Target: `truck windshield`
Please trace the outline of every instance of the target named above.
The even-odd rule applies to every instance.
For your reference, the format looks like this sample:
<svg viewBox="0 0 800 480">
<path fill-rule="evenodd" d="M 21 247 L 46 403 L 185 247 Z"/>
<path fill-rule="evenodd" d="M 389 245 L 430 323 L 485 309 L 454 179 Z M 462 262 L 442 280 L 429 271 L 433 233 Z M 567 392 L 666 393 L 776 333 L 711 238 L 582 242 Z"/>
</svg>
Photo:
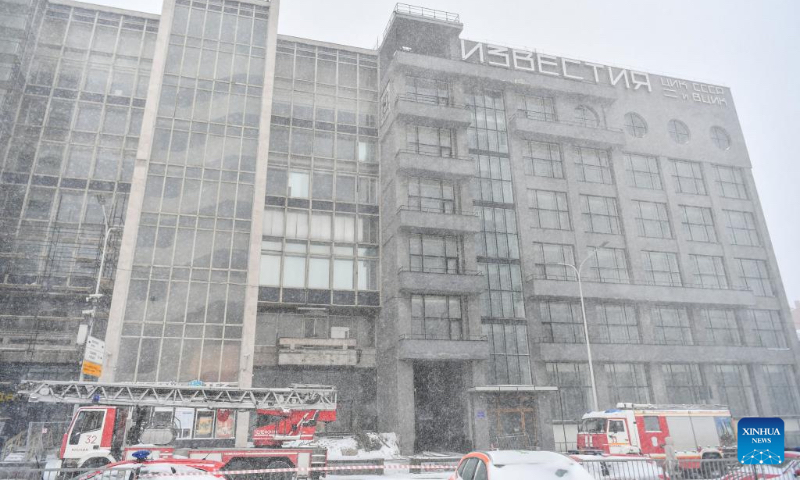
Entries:
<svg viewBox="0 0 800 480">
<path fill-rule="evenodd" d="M 581 432 L 588 433 L 605 433 L 605 419 L 599 418 L 591 418 L 589 419 L 584 419 L 581 424 Z"/>
</svg>

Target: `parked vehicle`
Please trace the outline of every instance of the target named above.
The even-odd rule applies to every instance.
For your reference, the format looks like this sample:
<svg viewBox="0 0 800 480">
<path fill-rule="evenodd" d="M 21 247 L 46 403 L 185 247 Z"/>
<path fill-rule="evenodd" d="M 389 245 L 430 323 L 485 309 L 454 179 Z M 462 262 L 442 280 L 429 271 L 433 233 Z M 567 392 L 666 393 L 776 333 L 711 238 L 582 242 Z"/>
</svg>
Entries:
<svg viewBox="0 0 800 480">
<path fill-rule="evenodd" d="M 156 475 L 159 480 L 174 480 L 190 477 L 196 480 L 217 480 L 226 478 L 220 473 L 223 463 L 205 460 L 179 459 L 172 458 L 160 460 L 129 460 L 112 463 L 100 469 L 81 475 L 77 480 L 134 480 L 142 476 Z"/>
<path fill-rule="evenodd" d="M 221 386 L 194 385 L 57 382 L 36 382 L 28 386 L 24 392 L 32 402 L 65 403 L 79 405 L 64 436 L 57 458 L 47 462 L 47 468 L 53 471 L 60 468 L 96 468 L 132 459 L 134 453 L 146 448 L 154 461 L 178 457 L 219 461 L 222 470 L 240 470 L 297 468 L 296 478 L 318 478 L 323 474 L 319 470 L 311 472 L 308 468 L 325 466 L 327 461 L 326 449 L 312 447 L 282 448 L 284 442 L 313 439 L 318 421 L 336 420 L 336 390 L 331 387 L 315 385 L 293 385 L 289 388 L 243 389 Z M 234 442 L 238 413 L 249 410 L 258 413 L 269 422 L 256 427 L 253 434 L 254 447 L 236 447 Z M 45 474 L 45 478 L 56 478 L 53 474 Z M 238 480 L 248 477 L 237 475 Z"/>
<path fill-rule="evenodd" d="M 579 430 L 577 441 L 578 451 L 582 453 L 621 455 L 643 455 L 657 459 L 665 459 L 667 438 L 671 438 L 680 470 L 686 471 L 701 471 L 705 473 L 720 473 L 721 459 L 735 456 L 736 441 L 735 430 L 728 407 L 712 405 L 660 405 L 619 403 L 616 408 L 598 412 L 591 412 L 584 415 Z"/>
<path fill-rule="evenodd" d="M 455 471 L 448 480 L 594 480 L 592 476 L 576 461 L 559 453 L 543 451 L 520 451 L 498 450 L 485 452 L 473 452 L 466 455 L 461 459 Z"/>
</svg>

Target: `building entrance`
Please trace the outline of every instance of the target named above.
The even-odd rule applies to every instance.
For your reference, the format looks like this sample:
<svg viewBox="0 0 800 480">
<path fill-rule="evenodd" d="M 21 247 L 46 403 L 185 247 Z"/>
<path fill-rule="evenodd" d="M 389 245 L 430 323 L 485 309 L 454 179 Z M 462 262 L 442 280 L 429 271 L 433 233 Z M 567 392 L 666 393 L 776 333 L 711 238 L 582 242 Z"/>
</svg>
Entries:
<svg viewBox="0 0 800 480">
<path fill-rule="evenodd" d="M 525 395 L 503 393 L 491 396 L 488 400 L 488 413 L 490 441 L 492 446 L 502 449 L 531 449 L 536 448 L 536 423 L 535 419 L 536 409 L 533 397 Z"/>
<path fill-rule="evenodd" d="M 467 452 L 471 446 L 467 435 L 465 422 L 466 408 L 466 396 L 463 379 L 464 373 L 464 365 L 457 362 L 414 362 L 415 438 L 414 451 Z"/>
</svg>

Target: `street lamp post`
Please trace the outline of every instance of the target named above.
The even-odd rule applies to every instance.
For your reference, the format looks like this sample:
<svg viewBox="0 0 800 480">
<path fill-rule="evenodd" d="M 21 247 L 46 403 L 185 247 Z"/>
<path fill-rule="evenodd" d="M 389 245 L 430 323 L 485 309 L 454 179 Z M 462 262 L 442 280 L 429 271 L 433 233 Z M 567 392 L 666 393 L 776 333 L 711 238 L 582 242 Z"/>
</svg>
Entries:
<svg viewBox="0 0 800 480">
<path fill-rule="evenodd" d="M 593 411 L 599 411 L 598 399 L 593 364 L 588 328 L 584 297 L 582 289 L 582 284 L 581 271 L 586 262 L 591 258 L 597 256 L 598 249 L 606 246 L 608 243 L 607 241 L 594 248 L 592 252 L 583 259 L 578 266 L 566 263 L 545 263 L 545 265 L 559 265 L 569 267 L 575 271 L 577 278 L 584 330 L 584 336 L 586 345 L 592 394 L 593 406 Z"/>
</svg>

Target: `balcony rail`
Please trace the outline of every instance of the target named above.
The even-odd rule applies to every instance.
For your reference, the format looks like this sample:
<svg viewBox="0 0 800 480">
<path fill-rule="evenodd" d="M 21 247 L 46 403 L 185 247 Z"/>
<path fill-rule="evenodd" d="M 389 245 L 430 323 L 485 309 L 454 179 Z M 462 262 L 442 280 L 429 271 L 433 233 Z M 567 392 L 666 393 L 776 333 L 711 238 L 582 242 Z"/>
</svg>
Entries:
<svg viewBox="0 0 800 480">
<path fill-rule="evenodd" d="M 448 336 L 426 334 L 403 334 L 399 336 L 400 340 L 435 340 L 458 341 L 488 341 L 488 337 L 484 335 L 461 335 L 456 338 L 452 338 Z"/>
<path fill-rule="evenodd" d="M 632 345 L 673 347 L 680 346 L 694 346 L 739 347 L 762 348 L 775 351 L 788 350 L 787 345 L 781 346 L 747 345 L 742 337 L 741 342 L 722 342 L 705 339 L 695 339 L 682 343 L 673 342 L 675 343 L 659 342 L 655 341 L 647 342 L 641 340 L 637 342 L 623 341 L 624 339 L 602 338 L 592 338 L 591 329 L 591 324 L 592 320 L 590 319 L 590 344 L 613 345 Z M 533 342 L 541 344 L 574 345 L 585 345 L 585 340 L 582 329 L 570 338 L 562 338 L 556 339 L 551 336 L 544 336 L 534 337 Z M 632 325 L 611 325 L 615 327 L 629 327 Z M 577 328 L 581 324 L 575 324 Z M 561 327 L 565 324 L 559 324 Z"/>
<path fill-rule="evenodd" d="M 294 350 L 342 350 L 355 349 L 357 346 L 357 340 L 354 338 L 316 338 L 294 337 L 280 337 L 278 340 L 278 346 L 283 349 Z"/>
<path fill-rule="evenodd" d="M 439 209 L 427 207 L 416 207 L 405 205 L 401 205 L 397 210 L 398 214 L 403 211 L 408 211 L 428 213 L 434 213 L 454 215 L 471 216 L 477 217 L 479 215 L 473 211 L 467 211 L 463 209 L 455 207 L 448 209 Z"/>
<path fill-rule="evenodd" d="M 439 275 L 458 275 L 477 276 L 481 276 L 484 274 L 480 271 L 459 269 L 459 271 L 455 273 L 443 272 L 438 272 L 417 270 L 413 270 L 408 267 L 398 267 L 398 274 L 406 272 L 413 273 L 419 273 Z"/>
<path fill-rule="evenodd" d="M 595 279 L 584 278 L 581 280 L 585 283 L 614 284 L 623 285 L 654 286 L 672 288 L 680 288 L 729 291 L 739 291 L 743 292 L 752 291 L 747 287 L 738 285 L 714 286 L 688 283 L 674 284 L 670 284 L 666 282 L 657 282 L 645 280 L 630 280 L 626 282 L 618 281 L 602 281 Z M 534 274 L 526 279 L 533 280 L 545 280 L 569 282 L 576 282 L 577 278 L 573 275 L 564 276 L 556 275 L 548 275 Z"/>
<path fill-rule="evenodd" d="M 622 129 L 615 128 L 606 126 L 601 123 L 596 126 L 587 125 L 577 122 L 564 120 L 557 118 L 550 120 L 538 119 L 534 113 L 539 114 L 543 112 L 536 112 L 525 109 L 518 109 L 516 113 L 512 115 L 512 119 L 519 117 L 532 120 L 539 121 L 543 123 L 552 123 L 586 128 L 598 130 L 602 130 L 620 133 L 623 133 Z"/>
<path fill-rule="evenodd" d="M 73 350 L 78 348 L 76 341 L 76 333 L 70 333 L 38 331 L 0 331 L 0 350 L 23 350 L 28 348 L 47 347 L 57 348 L 67 350 Z"/>
<path fill-rule="evenodd" d="M 413 149 L 405 148 L 401 148 L 396 152 L 395 158 L 403 153 L 410 154 L 427 156 L 435 158 L 451 159 L 458 160 L 468 161 L 473 162 L 473 158 L 455 155 L 444 156 L 442 155 L 437 155 L 430 153 L 418 151 Z"/>
<path fill-rule="evenodd" d="M 413 93 L 405 92 L 407 93 L 398 94 L 393 102 L 396 103 L 402 100 L 417 103 L 462 108 L 467 109 L 468 107 L 462 104 L 456 104 L 450 94 L 446 97 L 435 95 L 429 95 L 418 93 Z"/>
</svg>

